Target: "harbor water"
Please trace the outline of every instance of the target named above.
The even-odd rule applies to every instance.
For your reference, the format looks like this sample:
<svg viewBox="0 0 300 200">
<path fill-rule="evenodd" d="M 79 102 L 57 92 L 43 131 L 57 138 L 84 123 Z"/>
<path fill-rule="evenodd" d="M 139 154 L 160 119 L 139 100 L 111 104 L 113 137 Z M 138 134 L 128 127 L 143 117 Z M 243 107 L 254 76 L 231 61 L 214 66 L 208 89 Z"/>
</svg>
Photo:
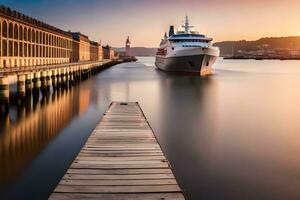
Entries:
<svg viewBox="0 0 300 200">
<path fill-rule="evenodd" d="M 10 103 L 9 113 L 0 115 L 0 199 L 47 199 L 82 147 L 111 101 L 138 101 L 172 167 L 177 180 L 188 199 L 300 199 L 300 92 L 300 61 L 283 61 L 227 60 L 219 59 L 214 66 L 214 75 L 204 77 L 170 74 L 157 70 L 154 66 L 154 57 L 140 57 L 136 63 L 125 63 L 114 66 L 69 89 L 63 89 L 43 95 L 19 99 L 15 97 Z"/>
</svg>

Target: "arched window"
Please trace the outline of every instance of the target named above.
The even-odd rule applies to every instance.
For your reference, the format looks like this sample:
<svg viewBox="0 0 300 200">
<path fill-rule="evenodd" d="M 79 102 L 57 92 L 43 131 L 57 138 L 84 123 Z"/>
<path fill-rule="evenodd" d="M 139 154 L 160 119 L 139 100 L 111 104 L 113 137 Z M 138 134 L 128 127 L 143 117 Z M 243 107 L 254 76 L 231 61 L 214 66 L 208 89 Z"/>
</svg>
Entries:
<svg viewBox="0 0 300 200">
<path fill-rule="evenodd" d="M 36 31 L 32 30 L 32 42 L 35 42 L 35 32 Z"/>
<path fill-rule="evenodd" d="M 38 56 L 39 58 L 39 49 L 37 44 L 35 50 L 36 48 L 35 52 L 37 53 L 35 53 L 37 58 Z"/>
<path fill-rule="evenodd" d="M 9 38 L 13 38 L 13 24 L 11 23 L 9 23 Z"/>
<path fill-rule="evenodd" d="M 31 57 L 31 44 L 28 44 L 28 57 Z"/>
<path fill-rule="evenodd" d="M 32 57 L 35 57 L 35 45 L 32 45 Z"/>
<path fill-rule="evenodd" d="M 28 32 L 28 41 L 31 42 L 31 29 L 29 27 Z"/>
<path fill-rule="evenodd" d="M 9 50 L 9 56 L 13 56 L 13 42 L 11 41 L 9 41 L 9 47 L 8 52 Z"/>
<path fill-rule="evenodd" d="M 45 33 L 43 33 L 43 44 L 45 44 Z"/>
<path fill-rule="evenodd" d="M 21 41 L 19 44 L 19 56 L 22 57 L 23 55 L 23 43 Z"/>
<path fill-rule="evenodd" d="M 24 43 L 24 57 L 27 57 L 27 43 Z"/>
<path fill-rule="evenodd" d="M 38 43 L 39 43 L 39 34 L 37 30 L 35 36 L 36 34 L 36 37 L 35 42 Z"/>
<path fill-rule="evenodd" d="M 18 43 L 16 42 L 14 42 L 14 56 L 18 56 Z"/>
<path fill-rule="evenodd" d="M 23 30 L 22 26 L 19 26 L 19 40 L 23 40 Z"/>
<path fill-rule="evenodd" d="M 27 28 L 25 26 L 24 31 L 24 41 L 27 41 Z"/>
<path fill-rule="evenodd" d="M 2 54 L 3 56 L 7 56 L 7 40 L 3 40 L 2 47 Z"/>
<path fill-rule="evenodd" d="M 39 43 L 42 44 L 42 32 L 40 32 L 39 37 Z"/>
<path fill-rule="evenodd" d="M 3 37 L 7 37 L 7 22 L 5 21 L 3 21 L 2 28 L 2 35 Z"/>
<path fill-rule="evenodd" d="M 50 35 L 46 34 L 46 45 L 50 44 L 49 43 L 49 36 Z"/>
<path fill-rule="evenodd" d="M 14 29 L 14 39 L 18 39 L 18 28 L 17 24 L 15 24 Z"/>
</svg>

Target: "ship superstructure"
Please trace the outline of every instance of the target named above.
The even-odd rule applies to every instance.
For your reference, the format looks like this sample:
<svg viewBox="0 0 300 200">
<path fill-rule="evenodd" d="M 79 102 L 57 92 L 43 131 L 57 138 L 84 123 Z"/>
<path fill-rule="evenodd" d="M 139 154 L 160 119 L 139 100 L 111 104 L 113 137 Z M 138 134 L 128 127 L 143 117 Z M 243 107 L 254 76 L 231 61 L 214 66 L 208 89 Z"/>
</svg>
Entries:
<svg viewBox="0 0 300 200">
<path fill-rule="evenodd" d="M 211 74 L 212 70 L 212 66 L 215 62 L 219 54 L 219 47 L 212 47 L 212 38 L 207 37 L 204 35 L 192 30 L 193 26 L 191 26 L 188 18 L 186 15 L 185 21 L 181 28 L 185 29 L 174 34 L 174 26 L 170 26 L 169 37 L 166 33 L 160 44 L 160 46 L 157 51 L 155 64 L 159 69 L 167 71 L 172 71 L 196 73 L 203 75 Z"/>
</svg>

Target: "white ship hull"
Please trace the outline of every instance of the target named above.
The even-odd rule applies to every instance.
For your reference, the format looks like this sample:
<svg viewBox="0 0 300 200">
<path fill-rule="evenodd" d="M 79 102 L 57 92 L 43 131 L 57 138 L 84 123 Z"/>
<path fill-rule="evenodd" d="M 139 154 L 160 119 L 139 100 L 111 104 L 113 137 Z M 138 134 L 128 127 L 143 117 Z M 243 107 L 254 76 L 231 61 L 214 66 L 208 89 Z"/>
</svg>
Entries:
<svg viewBox="0 0 300 200">
<path fill-rule="evenodd" d="M 156 59 L 155 63 L 156 67 L 160 69 L 165 71 L 178 72 L 184 72 L 197 74 L 202 75 L 207 75 L 212 73 L 212 66 L 215 62 L 219 54 L 219 49 L 215 47 L 208 47 L 204 48 L 200 47 L 182 47 L 174 50 L 164 56 L 162 55 L 156 55 Z"/>
</svg>

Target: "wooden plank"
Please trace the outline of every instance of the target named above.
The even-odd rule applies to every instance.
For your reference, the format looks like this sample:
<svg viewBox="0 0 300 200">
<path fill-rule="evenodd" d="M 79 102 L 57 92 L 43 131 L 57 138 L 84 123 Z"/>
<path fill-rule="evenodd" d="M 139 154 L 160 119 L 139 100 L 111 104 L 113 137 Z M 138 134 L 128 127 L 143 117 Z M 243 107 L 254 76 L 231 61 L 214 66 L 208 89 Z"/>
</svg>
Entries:
<svg viewBox="0 0 300 200">
<path fill-rule="evenodd" d="M 106 175 L 104 174 L 117 175 L 121 175 L 140 174 L 172 174 L 172 172 L 170 169 L 166 168 L 164 169 L 112 169 L 108 170 L 98 169 L 69 169 L 67 172 L 67 174 L 79 174 L 90 175 L 97 174 L 102 175 L 100 174 Z"/>
<path fill-rule="evenodd" d="M 121 199 L 125 200 L 130 199 L 141 199 L 145 200 L 156 199 L 184 199 L 183 194 L 171 170 L 170 164 L 164 155 L 145 117 L 138 104 L 133 102 L 122 105 L 124 103 L 113 102 L 95 129 L 91 134 L 86 143 L 59 183 L 50 197 L 51 200 L 76 199 Z"/>
<path fill-rule="evenodd" d="M 142 186 L 93 186 L 87 185 L 89 186 L 83 185 L 78 186 L 76 185 L 65 185 L 59 184 L 54 191 L 55 192 L 59 192 L 70 193 L 74 192 L 83 193 L 139 193 L 160 192 L 181 192 L 181 190 L 178 185 L 162 185 Z"/>
<path fill-rule="evenodd" d="M 67 174 L 62 178 L 65 179 L 88 179 L 93 180 L 97 179 L 101 180 L 105 179 L 114 180 L 130 180 L 149 179 L 171 179 L 175 178 L 173 174 L 135 174 L 115 175 L 111 174 L 107 175 L 99 175 L 91 174 L 93 175 L 83 174 Z"/>
<path fill-rule="evenodd" d="M 53 193 L 50 198 L 50 200 L 134 200 L 184 200 L 184 195 L 180 192 L 176 192 L 178 193 L 148 193 L 132 194 L 134 193 L 128 194 L 130 193 L 124 194 L 92 194 L 72 193 Z"/>
<path fill-rule="evenodd" d="M 175 179 L 151 179 L 131 180 L 118 180 L 120 179 L 114 180 L 98 180 L 100 179 L 92 180 L 78 180 L 74 179 L 68 180 L 63 179 L 60 183 L 62 185 L 84 185 L 103 186 L 110 186 L 108 185 L 115 186 L 127 186 L 142 185 L 146 186 L 147 185 L 173 185 L 177 184 Z"/>
</svg>

